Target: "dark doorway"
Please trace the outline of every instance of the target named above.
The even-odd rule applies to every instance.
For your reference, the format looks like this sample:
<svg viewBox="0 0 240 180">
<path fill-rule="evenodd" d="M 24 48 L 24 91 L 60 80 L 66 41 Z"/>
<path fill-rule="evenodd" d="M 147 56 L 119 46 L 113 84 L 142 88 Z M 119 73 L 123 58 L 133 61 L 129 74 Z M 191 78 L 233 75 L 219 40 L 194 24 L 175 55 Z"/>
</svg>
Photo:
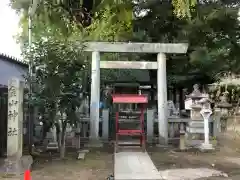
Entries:
<svg viewBox="0 0 240 180">
<path fill-rule="evenodd" d="M 0 155 L 1 157 L 5 155 L 7 150 L 7 125 L 8 103 L 8 89 L 6 88 L 0 88 Z"/>
</svg>

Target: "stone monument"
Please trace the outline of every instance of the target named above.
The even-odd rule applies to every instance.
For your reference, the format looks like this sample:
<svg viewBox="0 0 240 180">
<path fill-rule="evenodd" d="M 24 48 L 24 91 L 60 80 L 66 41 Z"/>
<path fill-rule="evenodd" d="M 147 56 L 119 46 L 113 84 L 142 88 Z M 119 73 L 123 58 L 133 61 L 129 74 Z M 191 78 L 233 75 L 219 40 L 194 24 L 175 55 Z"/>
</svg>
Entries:
<svg viewBox="0 0 240 180">
<path fill-rule="evenodd" d="M 227 98 L 228 92 L 224 92 L 222 96 L 220 96 L 220 102 L 215 105 L 217 106 L 215 107 L 220 108 L 221 113 L 220 126 L 221 126 L 220 128 L 222 132 L 226 130 L 227 126 L 227 121 L 228 117 L 229 109 L 233 107 L 232 106 L 229 102 L 228 104 L 228 96 Z"/>
<path fill-rule="evenodd" d="M 21 157 L 22 155 L 22 149 L 23 119 L 23 95 L 24 83 L 17 79 L 12 79 L 9 81 L 8 92 L 8 118 L 7 145 L 7 156 L 16 157 Z"/>
<path fill-rule="evenodd" d="M 58 148 L 57 136 L 57 132 L 56 125 L 52 125 L 54 126 L 50 129 L 51 137 L 51 139 L 46 148 L 47 151 L 56 150 L 58 150 L 59 146 Z"/>
<path fill-rule="evenodd" d="M 190 119 L 191 119 L 188 124 L 186 130 L 186 132 L 188 143 L 190 146 L 194 146 L 199 144 L 199 140 L 201 139 L 201 135 L 205 134 L 204 133 L 204 122 L 202 116 L 200 112 L 202 108 L 202 104 L 201 104 L 200 100 L 207 97 L 207 95 L 200 92 L 199 87 L 196 83 L 193 87 L 194 90 L 193 91 L 191 94 L 186 96 L 188 98 L 192 100 L 192 103 L 190 111 Z"/>
<path fill-rule="evenodd" d="M 170 101 L 167 101 L 168 107 L 168 117 L 171 118 L 179 118 L 180 117 L 180 113 L 178 108 L 177 110 L 172 100 L 168 100 Z"/>
<path fill-rule="evenodd" d="M 26 157 L 28 158 L 23 158 L 22 156 L 23 138 L 23 98 L 24 86 L 24 82 L 23 82 L 16 78 L 13 78 L 9 80 L 8 87 L 8 115 L 7 136 L 7 159 L 5 160 L 4 169 L 6 174 L 18 175 L 23 173 L 25 169 L 29 169 L 30 165 L 31 167 L 32 160 L 31 156 Z"/>
</svg>

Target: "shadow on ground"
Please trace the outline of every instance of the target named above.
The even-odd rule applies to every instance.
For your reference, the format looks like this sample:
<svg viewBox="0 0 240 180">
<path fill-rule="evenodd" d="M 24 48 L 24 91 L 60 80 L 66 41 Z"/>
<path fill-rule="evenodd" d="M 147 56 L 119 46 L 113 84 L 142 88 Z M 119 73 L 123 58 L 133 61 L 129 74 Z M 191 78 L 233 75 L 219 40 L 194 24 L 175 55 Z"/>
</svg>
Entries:
<svg viewBox="0 0 240 180">
<path fill-rule="evenodd" d="M 68 153 L 65 159 L 61 161 L 58 157 L 58 154 L 52 154 L 50 157 L 50 154 L 43 154 L 35 159 L 35 162 L 33 166 L 31 175 L 33 180 L 81 180 L 104 180 L 112 173 L 113 161 L 113 156 L 111 148 L 106 148 L 102 149 L 95 149 L 90 151 L 86 156 L 84 160 L 76 160 L 77 154 L 75 153 Z M 7 180 L 5 179 L 14 180 L 18 180 L 24 178 L 23 177 L 10 178 L 6 178 L 0 177 L 0 180 Z"/>
<path fill-rule="evenodd" d="M 64 161 L 56 159 L 45 159 L 44 162 L 41 158 L 34 166 L 32 175 L 34 180 L 58 180 L 62 179 L 67 180 L 77 179 L 90 180 L 94 180 L 98 179 L 101 180 L 105 180 L 108 175 L 112 174 L 113 160 L 112 162 L 113 155 L 106 149 L 95 149 L 90 151 L 86 156 L 84 160 L 76 160 L 76 153 L 69 154 Z"/>
</svg>

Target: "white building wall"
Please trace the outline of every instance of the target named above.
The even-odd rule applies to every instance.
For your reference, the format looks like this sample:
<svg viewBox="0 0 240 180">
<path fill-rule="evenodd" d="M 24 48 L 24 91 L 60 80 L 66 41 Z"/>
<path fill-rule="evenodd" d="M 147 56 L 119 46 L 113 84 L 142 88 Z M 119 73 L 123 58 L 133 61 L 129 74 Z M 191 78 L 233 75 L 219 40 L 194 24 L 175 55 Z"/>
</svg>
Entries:
<svg viewBox="0 0 240 180">
<path fill-rule="evenodd" d="M 11 61 L 3 60 L 0 59 L 0 84 L 8 86 L 8 81 L 11 77 L 15 77 L 20 79 L 23 80 L 24 80 L 24 74 L 25 76 L 29 68 L 25 67 L 22 67 L 22 66 L 12 62 Z"/>
</svg>

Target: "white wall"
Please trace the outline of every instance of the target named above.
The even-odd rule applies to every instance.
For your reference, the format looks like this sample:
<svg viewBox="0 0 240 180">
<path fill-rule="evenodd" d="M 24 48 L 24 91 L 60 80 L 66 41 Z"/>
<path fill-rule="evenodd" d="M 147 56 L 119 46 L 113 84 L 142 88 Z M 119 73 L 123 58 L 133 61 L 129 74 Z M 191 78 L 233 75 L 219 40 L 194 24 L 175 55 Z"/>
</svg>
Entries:
<svg viewBox="0 0 240 180">
<path fill-rule="evenodd" d="M 24 80 L 24 79 L 23 75 L 27 75 L 26 74 L 28 70 L 28 68 L 24 67 L 22 67 L 22 66 L 12 62 L 11 61 L 3 60 L 0 57 L 0 84 L 4 85 L 8 85 L 8 80 L 12 77 L 16 77 L 22 80 Z"/>
</svg>

